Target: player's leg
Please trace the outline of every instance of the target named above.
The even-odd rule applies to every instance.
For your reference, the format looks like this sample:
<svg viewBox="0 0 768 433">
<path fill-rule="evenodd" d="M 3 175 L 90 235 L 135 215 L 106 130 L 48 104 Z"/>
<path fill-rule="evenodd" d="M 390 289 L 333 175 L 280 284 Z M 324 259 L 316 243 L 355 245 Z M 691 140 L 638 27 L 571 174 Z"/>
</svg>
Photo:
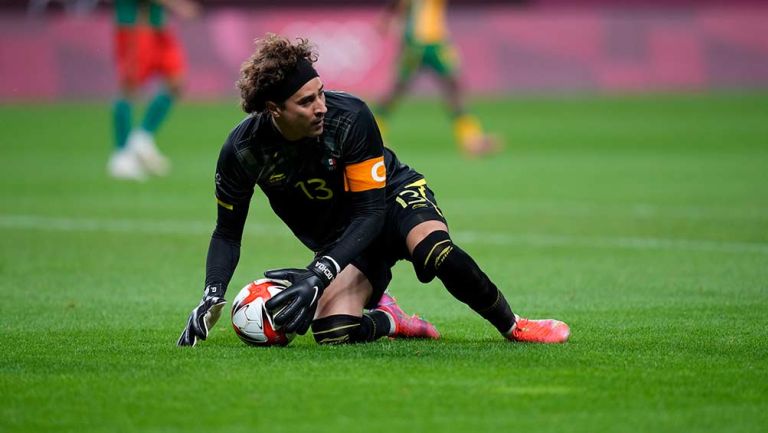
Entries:
<svg viewBox="0 0 768 433">
<path fill-rule="evenodd" d="M 170 169 L 170 164 L 168 160 L 158 149 L 155 142 L 156 133 L 164 123 L 182 91 L 184 76 L 184 59 L 181 47 L 171 32 L 166 30 L 164 31 L 156 31 L 152 36 L 152 45 L 150 50 L 153 72 L 160 74 L 163 78 L 163 83 L 157 90 L 150 100 L 139 128 L 134 131 L 129 139 L 129 146 L 133 147 L 146 169 L 151 173 L 157 175 L 166 175 Z"/>
<path fill-rule="evenodd" d="M 396 213 L 387 212 L 385 224 L 385 228 L 371 245 L 358 257 L 353 261 L 353 265 L 365 275 L 367 281 L 371 286 L 372 292 L 365 306 L 369 313 L 385 313 L 389 319 L 391 325 L 390 331 L 387 335 L 392 338 L 418 338 L 439 339 L 440 335 L 434 325 L 417 315 L 407 314 L 398 304 L 396 300 L 387 290 L 392 278 L 391 270 L 397 261 L 404 259 L 407 255 L 401 243 L 393 240 L 391 233 L 396 232 Z"/>
<path fill-rule="evenodd" d="M 128 145 L 138 156 L 144 168 L 151 174 L 161 176 L 166 175 L 170 170 L 170 163 L 166 157 L 159 151 L 155 142 L 155 134 L 165 119 L 173 104 L 174 98 L 169 90 L 167 85 L 160 87 L 150 101 L 140 126 L 132 131 L 128 140 Z"/>
<path fill-rule="evenodd" d="M 133 106 L 131 98 L 125 95 L 127 93 L 122 93 L 114 102 L 112 111 L 113 117 L 114 150 L 108 162 L 107 168 L 110 175 L 115 178 L 129 180 L 142 180 L 146 179 L 146 174 L 143 166 L 136 155 L 127 145 L 132 126 L 132 116 Z"/>
<path fill-rule="evenodd" d="M 417 315 L 409 315 L 399 306 L 394 296 L 387 292 L 382 294 L 374 310 L 386 313 L 390 319 L 392 328 L 389 336 L 393 338 L 415 338 L 440 339 L 440 334 L 433 324 Z"/>
<path fill-rule="evenodd" d="M 473 115 L 466 111 L 463 91 L 459 78 L 459 63 L 457 51 L 449 42 L 431 44 L 426 48 L 424 65 L 434 71 L 438 77 L 442 93 L 448 107 L 453 123 L 456 142 L 468 156 L 478 156 L 493 153 L 501 149 L 498 139 L 485 133 L 479 120 Z"/>
<path fill-rule="evenodd" d="M 363 312 L 363 308 L 369 300 L 373 292 L 373 287 L 364 274 L 355 265 L 348 265 L 326 289 L 319 300 L 315 318 L 312 324 L 312 331 L 317 344 L 336 344 L 370 342 L 391 333 L 390 319 L 384 313 L 379 311 Z"/>
<path fill-rule="evenodd" d="M 175 90 L 181 86 L 177 82 L 181 78 L 174 77 L 165 81 L 156 91 L 149 102 L 148 106 L 141 124 L 141 128 L 150 134 L 154 135 L 165 121 L 175 102 L 179 91 Z"/>
<path fill-rule="evenodd" d="M 180 64 L 181 60 L 169 60 L 178 58 L 175 55 L 166 59 L 167 66 L 163 68 L 164 78 L 163 83 L 157 90 L 150 101 L 141 125 L 142 129 L 153 135 L 157 132 L 164 123 L 173 107 L 181 95 L 183 90 L 184 78 L 180 69 Z"/>
<path fill-rule="evenodd" d="M 120 92 L 113 104 L 112 111 L 112 125 L 114 140 L 114 151 L 108 162 L 107 168 L 110 175 L 118 179 L 137 180 L 143 180 L 146 176 L 143 168 L 134 152 L 129 150 L 127 144 L 133 125 L 133 110 L 135 97 L 141 82 L 143 66 L 141 56 L 142 35 L 136 30 L 127 28 L 118 30 L 115 41 L 116 58 Z"/>
<path fill-rule="evenodd" d="M 397 73 L 394 84 L 390 89 L 374 107 L 374 112 L 377 123 L 383 135 L 387 134 L 389 117 L 402 96 L 406 91 L 411 83 L 415 74 L 417 73 L 421 66 L 423 53 L 423 47 L 411 43 L 405 42 L 400 53 L 397 68 Z"/>
<path fill-rule="evenodd" d="M 479 120 L 474 115 L 464 112 L 453 117 L 454 131 L 457 143 L 466 156 L 473 157 L 485 156 L 499 152 L 502 148 L 501 142 L 496 136 L 484 132 L 483 128 Z"/>
<path fill-rule="evenodd" d="M 421 282 L 426 283 L 437 277 L 441 280 L 448 291 L 455 297 L 466 304 L 496 327 L 502 333 L 509 331 L 515 321 L 515 317 L 503 295 L 469 255 L 453 243 L 449 235 L 447 225 L 442 221 L 425 221 L 412 228 L 406 238 L 406 244 L 411 256 L 412 262 L 418 278 Z"/>
<path fill-rule="evenodd" d="M 512 311 L 504 295 L 466 252 L 454 244 L 449 234 L 447 224 L 437 205 L 433 194 L 423 180 L 405 187 L 399 194 L 396 201 L 401 218 L 399 222 L 401 233 L 405 233 L 405 243 L 418 278 L 421 282 L 426 283 L 437 277 L 454 297 L 467 305 L 497 328 L 507 338 L 520 341 L 543 342 L 562 342 L 568 339 L 569 331 L 567 324 L 554 320 L 536 321 L 518 318 Z"/>
<path fill-rule="evenodd" d="M 133 102 L 135 91 L 133 87 L 127 83 L 121 83 L 121 89 L 119 94 L 113 104 L 112 115 L 112 121 L 115 150 L 121 150 L 125 148 L 130 133 L 132 128 L 133 121 L 132 117 L 133 113 Z"/>
<path fill-rule="evenodd" d="M 371 263 L 370 257 L 359 258 L 343 270 L 325 291 L 318 303 L 318 308 L 312 326 L 313 335 L 319 344 L 361 343 L 374 341 L 384 336 L 396 338 L 439 338 L 439 334 L 432 324 L 414 315 L 407 315 L 397 304 L 394 298 L 384 292 L 391 278 L 391 273 L 387 264 L 382 261 Z"/>
<path fill-rule="evenodd" d="M 465 110 L 462 91 L 458 77 L 458 71 L 459 65 L 458 54 L 455 48 L 447 42 L 429 44 L 424 48 L 423 65 L 425 68 L 431 70 L 437 76 L 442 96 L 452 117 L 457 117 L 464 114 Z"/>
<path fill-rule="evenodd" d="M 446 225 L 439 221 L 426 221 L 413 228 L 408 235 L 406 241 L 419 280 L 426 283 L 437 277 L 452 295 L 467 305 L 497 328 L 501 334 L 511 340 L 527 342 L 560 343 L 568 339 L 570 332 L 569 328 L 565 323 L 555 320 L 531 320 L 518 317 L 511 310 L 505 297 L 471 257 L 451 241 Z"/>
</svg>

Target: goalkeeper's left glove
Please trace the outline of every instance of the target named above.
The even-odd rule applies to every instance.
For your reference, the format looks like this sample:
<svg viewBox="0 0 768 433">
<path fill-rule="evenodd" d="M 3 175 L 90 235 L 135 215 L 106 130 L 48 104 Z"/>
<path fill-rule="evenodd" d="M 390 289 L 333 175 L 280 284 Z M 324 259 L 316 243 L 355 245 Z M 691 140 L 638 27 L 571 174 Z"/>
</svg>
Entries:
<svg viewBox="0 0 768 433">
<path fill-rule="evenodd" d="M 267 311 L 271 315 L 276 326 L 283 332 L 304 335 L 308 330 L 313 319 L 317 307 L 317 303 L 323 292 L 340 271 L 339 266 L 330 256 L 324 256 L 314 261 L 305 269 L 290 268 L 266 271 L 264 275 L 268 278 L 286 280 L 292 283 L 289 287 L 268 300 L 265 304 Z"/>
<path fill-rule="evenodd" d="M 177 346 L 196 346 L 198 339 L 206 340 L 210 329 L 215 325 L 219 318 L 224 305 L 226 304 L 226 300 L 222 297 L 209 295 L 210 289 L 206 288 L 205 294 L 197 307 L 193 309 L 189 317 L 185 328 L 177 342 Z"/>
</svg>

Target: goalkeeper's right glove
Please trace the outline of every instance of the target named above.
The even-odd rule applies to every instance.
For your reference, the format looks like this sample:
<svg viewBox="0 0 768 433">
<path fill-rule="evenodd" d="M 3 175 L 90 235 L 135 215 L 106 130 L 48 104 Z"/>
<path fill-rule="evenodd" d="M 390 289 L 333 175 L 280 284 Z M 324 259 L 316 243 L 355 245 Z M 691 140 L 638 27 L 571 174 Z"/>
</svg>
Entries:
<svg viewBox="0 0 768 433">
<path fill-rule="evenodd" d="M 177 342 L 177 346 L 195 346 L 198 340 L 206 340 L 210 329 L 215 325 L 221 315 L 221 311 L 226 303 L 225 299 L 221 297 L 207 295 L 209 289 L 206 289 L 206 294 L 197 307 L 193 309 L 189 317 L 185 328 Z"/>
<path fill-rule="evenodd" d="M 266 278 L 286 280 L 292 284 L 268 300 L 265 304 L 266 309 L 272 317 L 275 324 L 282 331 L 288 333 L 297 333 L 302 336 L 307 332 L 314 317 L 318 301 L 324 290 L 333 280 L 340 271 L 339 266 L 335 260 L 327 255 L 315 260 L 305 269 L 290 268 L 265 271 Z"/>
</svg>

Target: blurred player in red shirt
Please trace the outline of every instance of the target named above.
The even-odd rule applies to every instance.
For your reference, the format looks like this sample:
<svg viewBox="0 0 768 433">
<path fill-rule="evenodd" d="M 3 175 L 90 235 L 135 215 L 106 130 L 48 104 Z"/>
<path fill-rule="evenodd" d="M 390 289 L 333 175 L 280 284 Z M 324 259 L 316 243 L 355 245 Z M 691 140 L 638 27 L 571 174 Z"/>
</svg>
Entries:
<svg viewBox="0 0 768 433">
<path fill-rule="evenodd" d="M 115 0 L 115 20 L 116 28 L 115 39 L 116 63 L 119 80 L 120 93 L 114 104 L 113 113 L 113 129 L 115 140 L 115 150 L 108 162 L 108 173 L 117 179 L 144 180 L 148 174 L 163 175 L 168 173 L 170 166 L 167 158 L 160 153 L 155 144 L 154 136 L 181 92 L 185 69 L 182 48 L 166 24 L 166 9 L 170 9 L 180 17 L 189 19 L 197 17 L 200 12 L 199 6 L 189 0 Z M 163 80 L 149 102 L 141 123 L 135 126 L 133 122 L 133 111 L 139 91 L 147 81 L 157 75 Z"/>
</svg>

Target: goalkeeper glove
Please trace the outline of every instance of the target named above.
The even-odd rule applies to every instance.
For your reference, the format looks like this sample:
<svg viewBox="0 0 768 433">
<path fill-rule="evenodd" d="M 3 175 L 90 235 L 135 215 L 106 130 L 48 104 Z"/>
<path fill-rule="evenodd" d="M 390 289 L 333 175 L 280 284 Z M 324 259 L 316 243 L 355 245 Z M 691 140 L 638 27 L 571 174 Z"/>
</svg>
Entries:
<svg viewBox="0 0 768 433">
<path fill-rule="evenodd" d="M 198 339 L 206 340 L 210 329 L 215 325 L 219 318 L 224 305 L 226 304 L 226 300 L 222 297 L 209 295 L 210 292 L 217 292 L 209 287 L 206 287 L 205 294 L 197 307 L 193 309 L 189 317 L 185 328 L 177 342 L 177 346 L 196 346 Z"/>
<path fill-rule="evenodd" d="M 272 317 L 275 324 L 282 332 L 304 335 L 307 331 L 314 317 L 318 301 L 324 290 L 336 276 L 340 270 L 335 260 L 327 255 L 315 260 L 305 269 L 288 268 L 268 271 L 263 274 L 268 278 L 286 280 L 292 284 L 288 288 L 268 300 L 265 304 L 267 310 Z"/>
</svg>

